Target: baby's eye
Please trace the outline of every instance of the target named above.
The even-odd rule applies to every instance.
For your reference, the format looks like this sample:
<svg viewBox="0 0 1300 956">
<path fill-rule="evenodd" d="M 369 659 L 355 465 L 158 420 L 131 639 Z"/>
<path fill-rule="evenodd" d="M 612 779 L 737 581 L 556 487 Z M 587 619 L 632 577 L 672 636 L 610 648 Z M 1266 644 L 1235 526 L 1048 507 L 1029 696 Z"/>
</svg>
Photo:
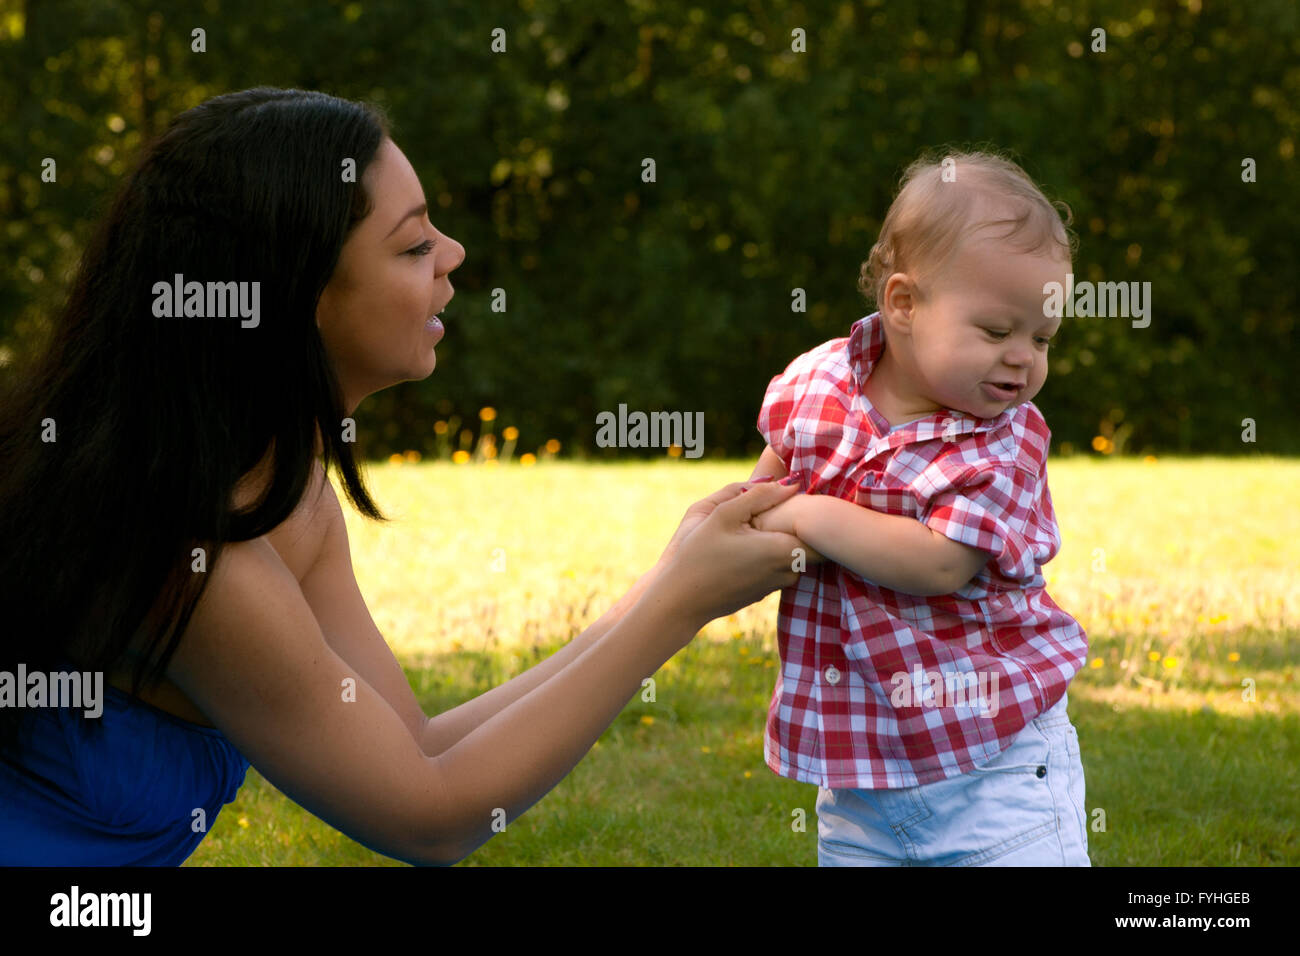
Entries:
<svg viewBox="0 0 1300 956">
<path fill-rule="evenodd" d="M 1035 340 L 1044 348 L 1050 346 L 1051 342 L 1051 338 L 1040 337 Z"/>
<path fill-rule="evenodd" d="M 1010 334 L 1008 331 L 998 331 L 990 329 L 984 329 L 988 334 L 996 339 L 1000 340 Z"/>
</svg>

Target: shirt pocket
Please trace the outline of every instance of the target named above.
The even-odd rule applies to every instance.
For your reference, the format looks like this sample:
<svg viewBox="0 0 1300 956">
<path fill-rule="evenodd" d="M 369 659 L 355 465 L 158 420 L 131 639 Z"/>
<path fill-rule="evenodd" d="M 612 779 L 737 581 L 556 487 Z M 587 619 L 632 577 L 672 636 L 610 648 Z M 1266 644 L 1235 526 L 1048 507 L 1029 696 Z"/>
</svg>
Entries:
<svg viewBox="0 0 1300 956">
<path fill-rule="evenodd" d="M 854 502 L 873 511 L 884 514 L 908 517 L 919 520 L 922 512 L 916 494 L 909 486 L 894 483 L 888 476 L 881 472 L 869 471 L 859 479 L 854 490 Z"/>
</svg>

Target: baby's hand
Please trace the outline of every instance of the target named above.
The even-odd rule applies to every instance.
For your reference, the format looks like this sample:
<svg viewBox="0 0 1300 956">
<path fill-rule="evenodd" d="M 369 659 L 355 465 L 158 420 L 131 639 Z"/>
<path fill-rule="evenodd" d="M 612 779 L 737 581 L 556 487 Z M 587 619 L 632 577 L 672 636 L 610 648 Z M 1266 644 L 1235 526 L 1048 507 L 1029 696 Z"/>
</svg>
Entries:
<svg viewBox="0 0 1300 956">
<path fill-rule="evenodd" d="M 774 507 L 754 515 L 750 522 L 758 531 L 777 532 L 795 535 L 795 515 L 796 509 L 792 507 L 798 495 Z"/>
<path fill-rule="evenodd" d="M 757 530 L 767 532 L 780 532 L 799 538 L 796 526 L 796 517 L 801 507 L 800 503 L 808 498 L 804 495 L 798 495 L 778 505 L 753 516 L 749 522 Z M 820 564 L 827 559 L 800 537 L 800 546 L 803 550 L 803 558 L 806 565 Z"/>
</svg>

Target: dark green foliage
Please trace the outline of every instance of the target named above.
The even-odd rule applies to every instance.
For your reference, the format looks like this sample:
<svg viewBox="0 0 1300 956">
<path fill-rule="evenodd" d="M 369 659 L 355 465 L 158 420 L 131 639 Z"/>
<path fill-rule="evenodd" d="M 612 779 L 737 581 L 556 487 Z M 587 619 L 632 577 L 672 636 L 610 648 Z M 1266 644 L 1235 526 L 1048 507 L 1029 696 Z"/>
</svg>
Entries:
<svg viewBox="0 0 1300 956">
<path fill-rule="evenodd" d="M 613 454 L 594 447 L 596 412 L 617 409 L 704 411 L 706 454 L 757 454 L 761 447 L 754 423 L 766 383 L 794 357 L 871 311 L 855 284 L 903 167 L 928 146 L 985 144 L 1012 152 L 1050 197 L 1070 203 L 1078 235 L 1077 278 L 1152 283 L 1151 327 L 1134 330 L 1126 319 L 1067 319 L 1057 340 L 1048 383 L 1038 397 L 1060 450 L 1108 434 L 1121 452 L 1295 452 L 1297 268 L 1298 10 L 1291 0 L 1233 4 L 1112 0 L 1073 4 L 1012 0 L 929 0 L 923 3 L 606 3 L 371 0 L 306 6 L 213 0 L 199 13 L 158 12 L 138 2 L 79 1 L 0 4 L 0 261 L 0 342 L 10 363 L 22 362 L 65 293 L 65 277 L 110 191 L 125 174 L 141 141 L 182 110 L 218 93 L 261 84 L 310 88 L 382 104 L 394 121 L 394 136 L 421 176 L 435 225 L 467 247 L 434 376 L 374 395 L 358 411 L 363 454 L 432 448 L 434 420 L 494 405 L 500 426 L 518 425 L 522 452 L 559 437 L 567 451 Z M 39 181 L 44 156 L 58 160 L 58 184 Z M 207 30 L 207 53 L 190 52 L 192 28 Z M 791 289 L 806 289 L 808 312 L 791 312 Z M 793 29 L 806 30 L 807 53 L 790 52 Z M 507 53 L 491 52 L 492 29 L 506 30 Z M 491 312 L 491 291 L 505 289 L 508 311 Z M 1256 160 L 1258 182 L 1242 183 L 1244 158 Z M 1245 418 L 1257 422 L 1257 444 L 1242 444 Z M 657 182 L 641 182 L 644 158 L 655 159 Z M 1092 52 L 1094 28 L 1106 29 L 1106 52 Z"/>
</svg>

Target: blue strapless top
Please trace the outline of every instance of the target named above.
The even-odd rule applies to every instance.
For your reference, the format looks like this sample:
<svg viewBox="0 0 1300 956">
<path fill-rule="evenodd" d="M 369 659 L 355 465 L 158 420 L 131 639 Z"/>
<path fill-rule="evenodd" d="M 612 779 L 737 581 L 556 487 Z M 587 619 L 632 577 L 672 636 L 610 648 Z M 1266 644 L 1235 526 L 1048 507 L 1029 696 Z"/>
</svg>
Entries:
<svg viewBox="0 0 1300 956">
<path fill-rule="evenodd" d="M 87 720 L 78 709 L 33 708 L 26 713 L 15 764 L 0 757 L 0 865 L 57 866 L 177 866 L 187 859 L 212 827 L 221 808 L 235 797 L 250 765 L 218 729 L 197 725 L 161 710 L 105 683 L 102 715 Z M 197 829 L 195 809 L 204 809 L 204 829 Z M 96 734 L 85 725 L 93 721 L 102 725 Z"/>
</svg>

